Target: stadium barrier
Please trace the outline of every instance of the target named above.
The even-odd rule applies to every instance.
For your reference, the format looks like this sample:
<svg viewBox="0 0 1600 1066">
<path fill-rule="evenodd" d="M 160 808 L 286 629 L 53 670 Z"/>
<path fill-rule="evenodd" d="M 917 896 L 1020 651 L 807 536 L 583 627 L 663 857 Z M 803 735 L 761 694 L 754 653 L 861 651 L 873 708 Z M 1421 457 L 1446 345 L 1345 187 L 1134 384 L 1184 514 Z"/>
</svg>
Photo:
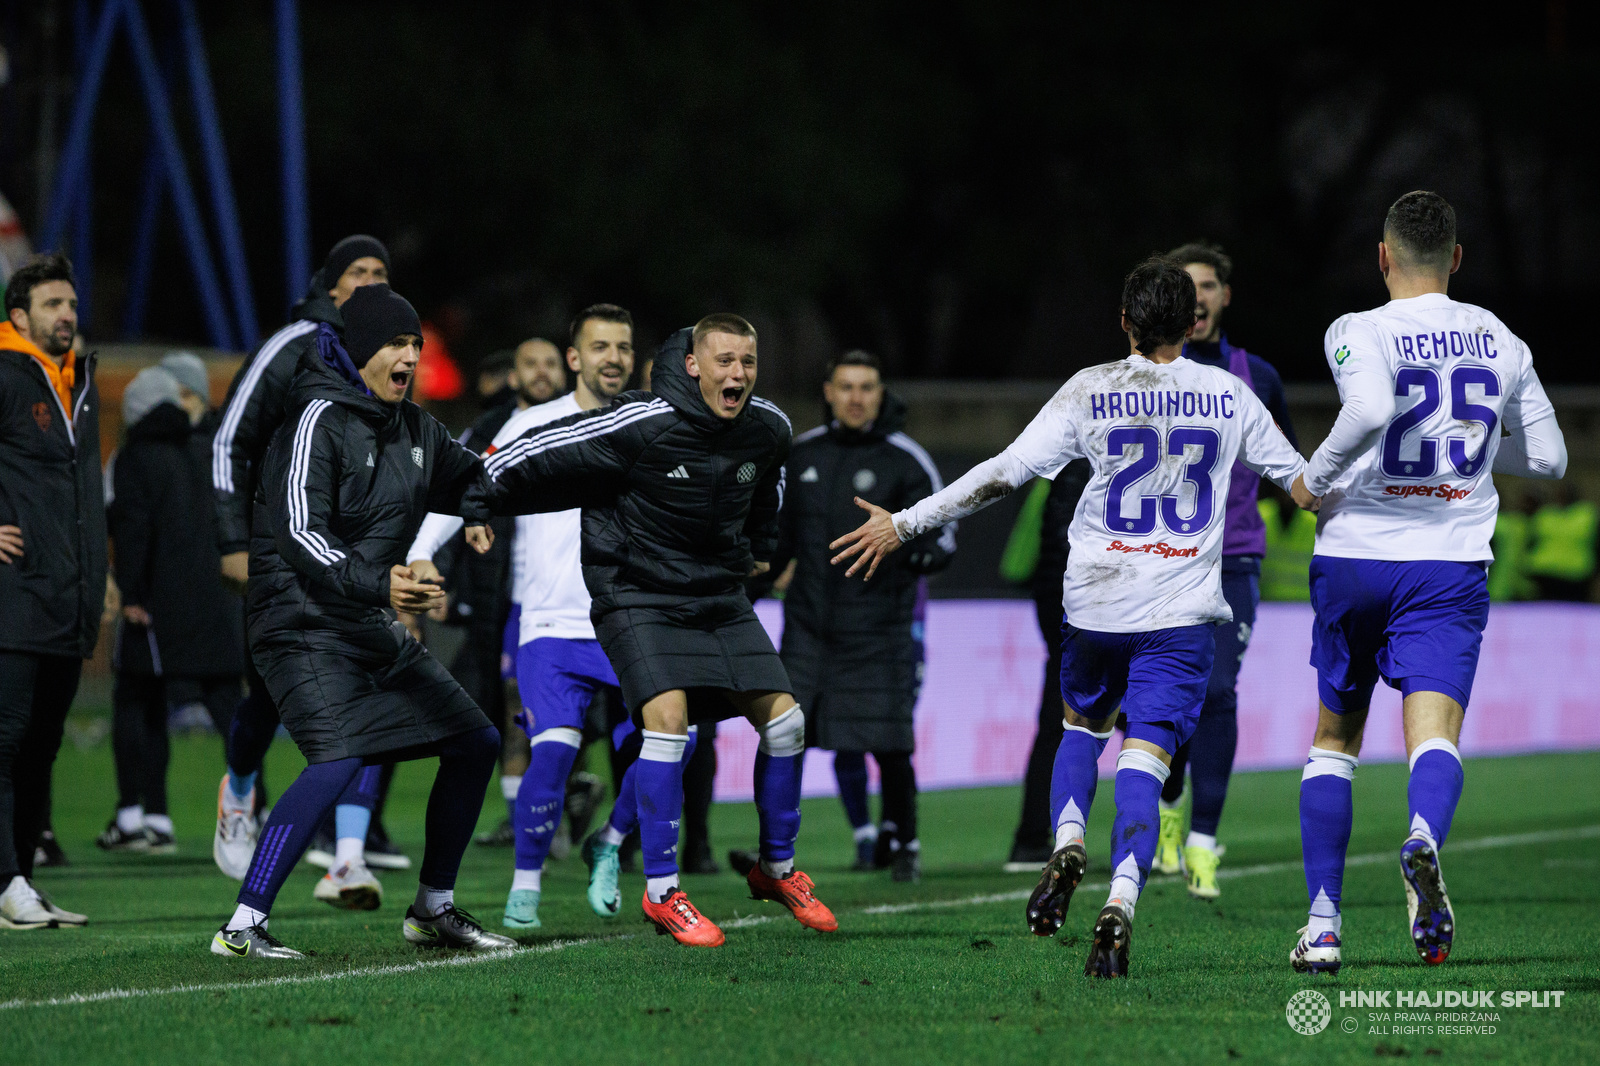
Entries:
<svg viewBox="0 0 1600 1066">
<path fill-rule="evenodd" d="M 935 600 L 928 605 L 926 676 L 916 715 L 918 782 L 923 790 L 1016 784 L 1021 780 L 1036 727 L 1045 651 L 1030 600 Z M 1600 605 L 1533 603 L 1493 606 L 1460 746 L 1465 757 L 1600 748 Z M 1312 736 L 1318 704 L 1314 670 L 1308 665 L 1312 615 L 1307 604 L 1264 603 L 1261 607 L 1240 677 L 1238 770 L 1285 769 L 1302 765 Z M 749 801 L 756 736 L 748 724 L 736 719 L 720 726 L 715 798 L 720 801 Z M 1399 762 L 1405 758 L 1398 692 L 1379 683 L 1366 733 L 1362 762 Z M 802 790 L 811 796 L 835 794 L 830 755 L 819 751 L 807 761 Z M 756 610 L 776 642 L 781 639 L 782 609 L 778 601 L 762 600 Z M 1112 776 L 1117 748 L 1114 742 L 1100 762 L 1102 776 Z"/>
</svg>

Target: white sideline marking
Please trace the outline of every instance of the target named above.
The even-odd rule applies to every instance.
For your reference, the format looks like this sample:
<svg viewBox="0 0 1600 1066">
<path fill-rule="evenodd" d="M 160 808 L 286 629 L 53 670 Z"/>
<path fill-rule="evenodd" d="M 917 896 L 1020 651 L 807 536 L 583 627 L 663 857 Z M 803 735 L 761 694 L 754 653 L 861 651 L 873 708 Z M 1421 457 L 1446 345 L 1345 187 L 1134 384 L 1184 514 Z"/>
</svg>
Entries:
<svg viewBox="0 0 1600 1066">
<path fill-rule="evenodd" d="M 622 934 L 555 941 L 534 947 L 423 960 L 409 963 L 364 967 L 344 971 L 274 977 L 261 980 L 178 985 L 143 989 L 117 989 L 38 1000 L 16 999 L 0 1002 L 0 1010 L 93 1004 L 99 1002 L 182 994 L 313 984 L 354 978 L 390 976 L 443 967 L 480 965 L 530 954 L 541 955 L 599 943 L 636 939 L 640 934 Z M 1447 847 L 1450 853 L 1493 849 L 1543 843 L 1600 838 L 1600 824 L 1569 829 L 1494 836 L 1458 842 Z M 894 914 L 1014 902 L 1027 899 L 1030 889 L 944 900 L 870 906 L 854 912 L 869 915 Z M 1300 862 L 1282 862 L 1218 870 L 1219 878 L 1238 878 L 1299 870 Z M 748 915 L 720 923 L 723 929 L 737 929 L 766 924 L 777 919 L 768 915 Z M 1346 866 L 1360 866 L 1396 860 L 1393 851 L 1348 857 Z M 1106 890 L 1109 883 L 1080 885 L 1080 890 Z"/>
</svg>

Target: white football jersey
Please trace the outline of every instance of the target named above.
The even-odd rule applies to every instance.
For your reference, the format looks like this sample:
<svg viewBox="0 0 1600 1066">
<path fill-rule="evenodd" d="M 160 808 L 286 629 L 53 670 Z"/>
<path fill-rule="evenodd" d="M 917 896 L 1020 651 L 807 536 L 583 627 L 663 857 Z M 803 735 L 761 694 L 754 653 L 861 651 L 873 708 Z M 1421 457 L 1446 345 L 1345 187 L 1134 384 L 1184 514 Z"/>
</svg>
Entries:
<svg viewBox="0 0 1600 1066">
<path fill-rule="evenodd" d="M 1517 439 L 1513 449 L 1535 462 L 1533 471 L 1503 468 L 1503 472 L 1540 474 L 1539 466 L 1565 454 L 1551 406 L 1533 368 L 1529 349 L 1497 317 L 1480 307 L 1451 300 L 1445 294 L 1426 294 L 1338 318 L 1325 334 L 1325 353 L 1345 404 L 1338 423 L 1307 466 L 1307 490 L 1322 496 L 1315 550 L 1319 555 L 1382 560 L 1488 561 L 1499 503 L 1491 474 L 1501 448 L 1503 427 Z"/>
<path fill-rule="evenodd" d="M 1183 358 L 1161 365 L 1135 354 L 1122 361 L 1091 367 L 1072 377 L 1003 454 L 978 466 L 951 485 L 894 517 L 903 540 L 973 512 L 1036 476 L 1053 478 L 1071 459 L 1088 458 L 1094 471 L 1069 528 L 1070 551 L 1062 594 L 1066 619 L 1077 628 L 1107 632 L 1143 632 L 1232 619 L 1221 589 L 1219 565 L 1232 464 L 1236 459 L 1286 488 L 1305 466 L 1250 387 L 1228 371 Z"/>
<path fill-rule="evenodd" d="M 566 511 L 516 516 L 512 558 L 512 599 L 520 605 L 519 645 L 543 637 L 570 639 L 595 639 L 590 613 L 591 599 L 583 579 L 581 567 L 581 509 Z M 581 412 L 573 392 L 559 398 L 515 413 L 496 435 L 490 448 L 500 448 L 533 428 Z M 460 517 L 428 514 L 406 559 L 430 558 L 464 523 Z"/>
</svg>

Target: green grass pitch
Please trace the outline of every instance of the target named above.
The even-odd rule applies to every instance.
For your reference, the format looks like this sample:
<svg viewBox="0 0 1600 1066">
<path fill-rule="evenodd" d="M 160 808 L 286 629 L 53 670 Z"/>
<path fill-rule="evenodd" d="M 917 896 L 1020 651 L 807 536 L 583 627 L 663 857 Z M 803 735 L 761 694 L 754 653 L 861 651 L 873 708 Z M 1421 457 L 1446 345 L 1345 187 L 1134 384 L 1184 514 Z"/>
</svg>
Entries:
<svg viewBox="0 0 1600 1066">
<path fill-rule="evenodd" d="M 575 856 L 548 869 L 540 929 L 518 953 L 485 959 L 422 955 L 400 940 L 400 917 L 415 888 L 414 872 L 383 875 L 389 898 L 377 913 L 338 912 L 312 900 L 313 867 L 293 874 L 273 916 L 274 933 L 317 957 L 302 964 L 247 963 L 208 955 L 208 937 L 230 910 L 236 885 L 217 872 L 208 853 L 221 748 L 214 737 L 175 740 L 172 788 L 181 853 L 170 857 L 103 856 L 91 844 L 115 801 L 109 745 L 64 749 L 56 771 L 56 825 L 75 865 L 39 876 L 61 905 L 90 914 L 88 929 L 0 933 L 0 1062 L 13 1063 L 429 1063 L 804 1063 L 1366 1061 L 1394 1056 L 1424 1061 L 1597 1062 L 1600 1052 L 1600 752 L 1469 761 L 1466 790 L 1443 860 L 1461 931 L 1449 963 L 1428 969 L 1410 949 L 1395 852 L 1406 828 L 1404 766 L 1363 766 L 1355 780 L 1357 818 L 1346 885 L 1345 970 L 1333 979 L 1295 976 L 1286 958 L 1307 906 L 1298 864 L 1297 772 L 1236 776 L 1221 836 L 1228 846 L 1222 899 L 1198 903 L 1173 879 L 1155 879 L 1138 907 L 1130 980 L 1092 983 L 1081 975 L 1089 928 L 1103 899 L 1112 797 L 1103 787 L 1090 832 L 1091 869 L 1057 942 L 1028 935 L 1021 903 L 1034 878 L 1000 872 L 1018 802 L 1015 788 L 924 794 L 925 879 L 913 887 L 847 871 L 851 839 L 835 801 L 807 801 L 799 855 L 842 924 L 834 936 L 805 931 L 773 905 L 750 902 L 733 874 L 685 879 L 693 899 L 729 931 L 725 948 L 694 951 L 652 934 L 636 910 L 643 877 L 624 875 L 624 914 L 609 923 L 589 913 L 582 896 L 584 869 Z M 1560 1008 L 1500 1008 L 1493 1035 L 1401 1033 L 1338 1001 L 1338 991 L 1564 990 Z M 459 902 L 496 927 L 510 877 L 510 853 L 472 847 L 457 891 Z M 401 767 L 387 822 L 419 858 L 421 812 L 432 769 L 422 762 Z M 1317 988 L 1332 1000 L 1332 1024 L 1312 1037 L 1289 1028 L 1284 1006 L 1302 988 Z M 753 842 L 754 809 L 724 804 L 714 809 L 713 834 L 719 849 Z M 268 767 L 275 788 L 286 786 L 300 764 L 291 744 L 278 742 Z M 504 810 L 496 797 L 485 804 L 484 826 Z"/>
</svg>

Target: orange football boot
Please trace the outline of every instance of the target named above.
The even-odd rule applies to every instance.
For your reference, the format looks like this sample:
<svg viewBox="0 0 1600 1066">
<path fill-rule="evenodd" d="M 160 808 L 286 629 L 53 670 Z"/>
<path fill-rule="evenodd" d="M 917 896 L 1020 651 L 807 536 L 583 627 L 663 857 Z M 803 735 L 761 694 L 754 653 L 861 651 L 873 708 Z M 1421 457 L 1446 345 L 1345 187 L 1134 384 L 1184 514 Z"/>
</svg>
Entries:
<svg viewBox="0 0 1600 1066">
<path fill-rule="evenodd" d="M 672 936 L 680 943 L 692 946 L 713 947 L 724 945 L 725 936 L 718 926 L 700 913 L 681 889 L 677 889 L 659 904 L 650 902 L 647 892 L 643 897 L 642 906 L 645 917 L 655 925 L 658 934 Z"/>
<path fill-rule="evenodd" d="M 779 880 L 765 874 L 759 863 L 746 874 L 752 899 L 778 902 L 788 908 L 802 925 L 820 931 L 837 931 L 837 920 L 830 910 L 814 896 L 812 879 L 796 868 Z"/>
</svg>

